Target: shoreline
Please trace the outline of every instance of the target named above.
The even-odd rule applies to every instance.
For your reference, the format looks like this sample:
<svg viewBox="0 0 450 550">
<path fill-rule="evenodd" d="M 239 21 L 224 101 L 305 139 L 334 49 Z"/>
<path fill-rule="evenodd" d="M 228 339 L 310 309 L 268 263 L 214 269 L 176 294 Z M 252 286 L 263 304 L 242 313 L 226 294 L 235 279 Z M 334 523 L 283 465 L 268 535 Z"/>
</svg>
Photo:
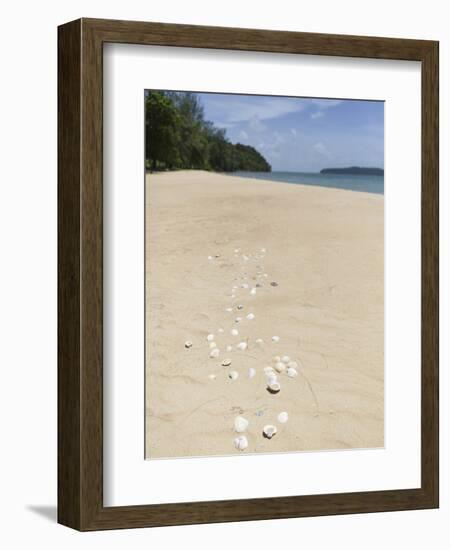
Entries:
<svg viewBox="0 0 450 550">
<path fill-rule="evenodd" d="M 318 188 L 332 189 L 344 191 L 350 191 L 358 193 L 365 193 L 371 195 L 379 195 L 384 196 L 384 176 L 373 176 L 383 178 L 383 192 L 375 191 L 369 191 L 365 189 L 360 189 L 315 182 L 306 182 L 288 181 L 281 179 L 274 179 L 263 177 L 248 175 L 246 174 L 256 174 L 256 172 L 248 172 L 245 174 L 242 172 L 218 172 L 203 170 L 189 170 L 181 169 L 179 170 L 164 171 L 158 172 L 153 172 L 146 170 L 145 175 L 146 179 L 148 175 L 159 176 L 166 174 L 183 174 L 196 173 L 230 177 L 243 179 L 254 180 L 276 184 L 284 183 L 290 185 L 295 185 Z M 313 177 L 321 177 L 321 173 L 305 173 L 297 172 L 273 171 L 271 172 L 260 172 L 263 174 L 274 174 L 278 173 L 295 175 L 300 174 L 310 175 Z M 349 180 L 347 184 L 348 185 L 352 182 Z M 340 175 L 337 177 L 344 177 Z M 333 178 L 334 174 L 331 175 Z"/>
<path fill-rule="evenodd" d="M 281 181 L 241 177 L 223 173 L 180 171 L 146 174 L 146 297 L 146 458 L 169 458 L 195 456 L 226 456 L 245 453 L 293 452 L 383 447 L 384 443 L 384 287 L 383 231 L 384 215 L 384 196 L 377 194 L 303 184 L 280 185 Z M 271 396 L 266 390 L 264 370 L 276 355 L 287 355 L 299 364 L 298 375 L 292 379 L 280 374 L 281 392 Z M 247 449 L 235 450 L 233 422 L 238 414 L 249 420 Z M 211 360 L 206 336 L 214 332 L 221 357 Z M 239 326 L 239 338 L 248 343 L 246 351 L 239 351 L 229 330 Z M 278 434 L 270 440 L 261 436 L 265 424 L 277 425 Z M 255 297 L 240 285 L 261 282 Z M 276 421 L 278 413 L 288 411 L 290 420 L 283 425 Z M 242 304 L 242 312 L 255 314 L 251 322 L 235 308 Z M 229 368 L 221 364 L 226 355 L 233 362 Z M 239 375 L 234 381 L 228 377 L 231 369 Z M 186 340 L 194 343 L 190 349 L 183 347 Z M 243 320 L 236 326 L 233 320 L 239 315 Z M 249 369 L 255 369 L 255 377 L 248 378 Z M 281 339 L 276 343 L 271 340 L 276 333 Z"/>
</svg>

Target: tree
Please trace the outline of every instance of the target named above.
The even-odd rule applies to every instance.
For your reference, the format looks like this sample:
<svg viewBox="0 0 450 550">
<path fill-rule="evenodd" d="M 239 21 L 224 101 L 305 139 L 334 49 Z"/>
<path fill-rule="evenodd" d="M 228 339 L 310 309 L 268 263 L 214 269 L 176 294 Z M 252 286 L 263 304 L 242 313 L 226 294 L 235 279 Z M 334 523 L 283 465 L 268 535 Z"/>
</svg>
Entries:
<svg viewBox="0 0 450 550">
<path fill-rule="evenodd" d="M 178 149 L 180 116 L 173 102 L 161 92 L 150 91 L 147 96 L 145 101 L 146 119 L 146 158 L 150 160 L 152 169 L 156 170 L 158 161 L 165 164 L 169 168 L 175 167 L 179 162 L 179 151 Z"/>
</svg>

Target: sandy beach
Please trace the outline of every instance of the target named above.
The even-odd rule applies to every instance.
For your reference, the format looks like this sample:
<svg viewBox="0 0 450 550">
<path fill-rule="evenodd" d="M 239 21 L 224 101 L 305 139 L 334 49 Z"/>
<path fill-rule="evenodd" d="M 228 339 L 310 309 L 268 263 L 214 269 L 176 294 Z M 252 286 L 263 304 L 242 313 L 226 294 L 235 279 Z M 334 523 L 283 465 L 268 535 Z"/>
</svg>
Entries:
<svg viewBox="0 0 450 550">
<path fill-rule="evenodd" d="M 198 171 L 183 171 L 146 175 L 146 458 L 160 458 L 383 447 L 384 441 L 384 341 L 383 234 L 384 200 L 382 195 L 237 177 Z M 294 365 L 297 376 L 289 377 L 285 371 L 275 375 L 282 389 L 275 394 L 267 390 L 267 367 L 274 368 L 283 358 Z M 239 415 L 249 422 L 243 433 L 236 433 L 234 423 Z M 270 439 L 263 436 L 263 427 L 274 424 L 278 432 Z M 243 451 L 236 448 L 234 441 L 241 434 L 249 444 Z M 210 333 L 220 355 L 211 359 Z M 288 412 L 288 422 L 279 422 L 278 414 Z M 245 343 L 247 349 L 238 349 L 238 343 Z"/>
</svg>

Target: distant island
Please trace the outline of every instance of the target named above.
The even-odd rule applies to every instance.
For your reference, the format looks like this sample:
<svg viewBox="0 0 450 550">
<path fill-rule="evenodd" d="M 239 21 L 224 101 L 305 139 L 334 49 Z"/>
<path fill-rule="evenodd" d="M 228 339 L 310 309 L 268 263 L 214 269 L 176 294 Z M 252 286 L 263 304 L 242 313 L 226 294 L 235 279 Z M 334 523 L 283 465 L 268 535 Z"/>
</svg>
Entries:
<svg viewBox="0 0 450 550">
<path fill-rule="evenodd" d="M 227 137 L 225 129 L 216 127 L 209 121 L 205 120 L 203 107 L 195 93 L 159 91 L 147 91 L 145 97 L 145 137 L 146 169 L 154 171 L 188 169 L 207 170 L 219 172 L 249 171 L 256 172 L 271 172 L 271 166 L 266 160 L 254 147 L 238 143 L 232 144 Z"/>
<path fill-rule="evenodd" d="M 369 167 L 365 167 L 351 166 L 353 167 L 337 168 L 325 168 L 320 171 L 321 174 L 335 174 L 368 175 L 373 175 L 384 176 L 384 169 L 378 168 Z"/>
</svg>

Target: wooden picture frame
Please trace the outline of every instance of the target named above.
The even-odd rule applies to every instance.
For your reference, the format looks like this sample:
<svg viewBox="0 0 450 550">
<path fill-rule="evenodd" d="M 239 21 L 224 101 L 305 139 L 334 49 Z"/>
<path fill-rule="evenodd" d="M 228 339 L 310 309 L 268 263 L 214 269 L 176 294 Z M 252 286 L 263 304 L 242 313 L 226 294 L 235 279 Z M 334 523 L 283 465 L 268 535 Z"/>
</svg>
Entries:
<svg viewBox="0 0 450 550">
<path fill-rule="evenodd" d="M 438 506 L 438 177 L 438 43 L 432 41 L 334 35 L 89 19 L 81 19 L 59 26 L 58 33 L 58 307 L 58 522 L 81 531 L 282 518 L 434 508 Z M 420 61 L 422 69 L 422 256 L 421 457 L 421 488 L 413 489 L 221 501 L 110 507 L 103 506 L 103 473 L 102 330 L 103 324 L 102 265 L 102 47 L 105 42 L 299 54 Z"/>
</svg>

